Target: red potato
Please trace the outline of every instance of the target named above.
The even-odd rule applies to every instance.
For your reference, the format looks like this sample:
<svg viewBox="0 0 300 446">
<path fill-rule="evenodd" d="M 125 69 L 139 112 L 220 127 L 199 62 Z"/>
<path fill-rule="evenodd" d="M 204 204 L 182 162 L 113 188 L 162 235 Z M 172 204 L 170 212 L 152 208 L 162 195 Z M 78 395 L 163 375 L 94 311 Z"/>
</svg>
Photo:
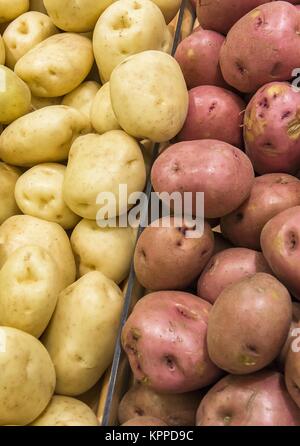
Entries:
<svg viewBox="0 0 300 446">
<path fill-rule="evenodd" d="M 168 426 L 165 422 L 159 419 L 153 417 L 147 416 L 140 416 L 142 417 L 137 417 L 129 420 L 121 425 L 122 426 Z"/>
<path fill-rule="evenodd" d="M 285 364 L 286 358 L 290 348 L 291 344 L 295 338 L 294 335 L 294 330 L 300 322 L 300 303 L 296 302 L 292 302 L 292 321 L 290 327 L 289 333 L 285 343 L 282 349 L 278 358 L 277 357 L 277 362 L 280 368 L 283 369 Z"/>
<path fill-rule="evenodd" d="M 229 144 L 216 140 L 197 140 L 177 143 L 171 146 L 162 153 L 154 163 L 151 175 L 153 187 L 157 193 L 166 192 L 170 193 L 178 191 L 184 196 L 184 192 L 192 192 L 193 215 L 196 215 L 197 192 L 204 192 L 204 206 L 205 218 L 214 218 L 223 216 L 233 211 L 249 196 L 254 179 L 254 172 L 249 158 L 239 149 Z"/>
<path fill-rule="evenodd" d="M 287 357 L 285 367 L 285 380 L 288 392 L 299 408 L 300 408 L 300 322 L 294 327 L 298 330 L 297 337 L 291 342 Z"/>
<path fill-rule="evenodd" d="M 300 299 L 300 224 L 300 206 L 296 206 L 288 209 L 278 214 L 270 220 L 264 227 L 261 234 L 261 246 L 264 255 L 275 275 L 286 285 L 294 297 Z"/>
<path fill-rule="evenodd" d="M 240 19 L 230 30 L 220 52 L 220 64 L 223 76 L 226 82 L 241 92 L 254 92 L 261 86 L 269 82 L 289 80 L 292 76 L 292 71 L 298 67 L 300 58 L 300 42 L 299 38 L 300 26 L 300 15 L 294 6 L 286 2 L 278 1 L 261 5 Z"/>
<path fill-rule="evenodd" d="M 211 305 L 207 302 L 189 293 L 170 291 L 163 291 L 146 295 L 137 303 L 123 328 L 122 335 L 122 345 L 128 357 L 132 371 L 136 380 L 158 392 L 165 393 L 180 393 L 187 392 L 202 388 L 216 381 L 222 372 L 211 362 L 208 356 L 206 339 L 208 318 Z"/>
<path fill-rule="evenodd" d="M 213 304 L 221 293 L 226 287 L 235 283 L 242 279 L 259 272 L 272 273 L 266 261 L 261 253 L 256 251 L 244 248 L 230 248 L 232 249 L 227 249 L 213 256 L 210 260 L 201 274 L 198 281 L 197 288 L 197 295 Z"/>
<path fill-rule="evenodd" d="M 242 147 L 242 134 L 243 112 L 245 105 L 244 101 L 234 93 L 228 90 L 215 86 L 199 86 L 189 91 L 189 104 L 187 117 L 183 127 L 177 137 L 177 141 L 184 141 L 202 139 L 217 139 L 238 147 Z"/>
<path fill-rule="evenodd" d="M 189 36 L 182 40 L 179 44 L 175 53 L 175 58 L 179 64 L 183 73 L 188 89 L 190 89 L 202 85 L 214 85 L 222 87 L 226 87 L 226 83 L 222 75 L 219 63 L 220 50 L 225 40 L 224 36 L 213 31 L 200 29 L 196 30 Z"/>
<path fill-rule="evenodd" d="M 260 237 L 262 229 L 267 222 L 276 215 L 286 209 L 300 204 L 300 180 L 287 174 L 275 173 L 256 177 L 249 197 L 243 204 L 231 213 L 225 216 L 221 220 L 221 226 L 222 234 L 235 245 L 253 249 L 260 250 Z"/>
<path fill-rule="evenodd" d="M 300 166 L 300 123 L 299 119 L 300 99 L 299 92 L 295 91 L 289 82 L 272 82 L 260 88 L 252 98 L 246 109 L 244 120 L 244 136 L 246 152 L 253 164 L 255 171 L 260 174 L 275 172 L 279 172 L 296 173 Z"/>
<path fill-rule="evenodd" d="M 197 414 L 197 419 L 196 424 L 199 426 L 298 426 L 300 422 L 300 411 L 290 397 L 284 385 L 284 379 L 282 375 L 273 371 L 262 371 L 246 376 L 240 376 L 228 375 L 222 379 L 212 388 L 208 392 L 200 404 Z"/>
</svg>

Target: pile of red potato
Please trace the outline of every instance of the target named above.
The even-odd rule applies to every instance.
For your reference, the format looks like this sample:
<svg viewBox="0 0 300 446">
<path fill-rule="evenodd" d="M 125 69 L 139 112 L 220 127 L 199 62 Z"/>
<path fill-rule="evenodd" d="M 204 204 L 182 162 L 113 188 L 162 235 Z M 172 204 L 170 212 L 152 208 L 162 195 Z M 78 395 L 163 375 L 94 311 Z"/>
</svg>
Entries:
<svg viewBox="0 0 300 446">
<path fill-rule="evenodd" d="M 119 424 L 177 425 L 286 426 L 300 425 L 300 301 L 300 253 L 300 180 L 296 177 L 300 167 L 300 93 L 292 80 L 300 63 L 300 10 L 294 5 L 300 1 L 226 0 L 198 0 L 197 13 L 200 26 L 179 44 L 175 57 L 182 69 L 189 91 L 189 107 L 185 124 L 170 146 L 160 154 L 153 166 L 151 174 L 153 187 L 156 192 L 193 192 L 204 192 L 206 221 L 203 236 L 196 238 L 186 238 L 187 225 L 167 227 L 150 226 L 144 230 L 137 243 L 134 260 L 137 278 L 147 291 L 135 307 L 122 331 L 122 345 L 128 357 L 136 383 L 125 395 L 119 407 Z M 220 224 L 221 234 L 216 228 Z"/>
</svg>

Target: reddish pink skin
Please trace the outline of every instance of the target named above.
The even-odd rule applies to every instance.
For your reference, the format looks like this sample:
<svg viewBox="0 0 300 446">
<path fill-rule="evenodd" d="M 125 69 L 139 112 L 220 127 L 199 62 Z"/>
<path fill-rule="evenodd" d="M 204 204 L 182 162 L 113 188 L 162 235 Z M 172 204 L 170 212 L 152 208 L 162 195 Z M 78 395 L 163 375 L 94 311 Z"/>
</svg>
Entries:
<svg viewBox="0 0 300 446">
<path fill-rule="evenodd" d="M 300 134 L 296 124 L 299 123 L 300 99 L 299 93 L 293 90 L 291 85 L 287 83 L 277 82 L 272 82 L 262 87 L 258 91 L 252 98 L 246 109 L 244 121 L 244 136 L 246 152 L 253 164 L 255 171 L 260 174 L 276 172 L 296 173 L 300 166 Z M 276 91 L 271 95 L 267 92 L 275 88 L 281 89 Z"/>
<path fill-rule="evenodd" d="M 272 273 L 266 261 L 261 253 L 256 251 L 244 248 L 230 248 L 232 249 L 227 249 L 213 256 L 210 260 L 201 274 L 198 281 L 197 288 L 197 294 L 212 304 L 216 301 L 221 292 L 228 286 L 233 284 L 244 278 L 259 272 Z"/>
<path fill-rule="evenodd" d="M 300 408 L 300 351 L 293 351 L 290 345 L 286 361 L 285 368 L 285 380 L 288 392 L 299 408 Z M 296 338 L 292 338 L 291 342 L 296 339 L 296 346 L 299 350 L 299 334 Z M 300 329 L 300 323 L 297 323 L 294 328 Z"/>
<path fill-rule="evenodd" d="M 138 302 L 123 329 L 122 336 L 122 344 L 127 355 L 135 378 L 156 391 L 163 393 L 182 393 L 202 388 L 216 381 L 222 372 L 212 363 L 208 356 L 206 340 L 208 317 L 211 305 L 207 302 L 189 293 L 170 291 L 164 291 L 148 294 Z"/>
<path fill-rule="evenodd" d="M 271 268 L 280 281 L 285 284 L 293 296 L 300 300 L 300 223 L 300 206 L 296 206 L 288 209 L 280 213 L 271 219 L 264 227 L 261 234 L 261 245 L 263 253 Z"/>
<path fill-rule="evenodd" d="M 177 137 L 177 141 L 184 141 L 202 139 L 215 139 L 226 142 L 237 147 L 242 147 L 242 134 L 243 112 L 245 105 L 244 101 L 234 93 L 225 89 L 214 86 L 199 86 L 189 91 L 189 105 L 187 117 L 184 125 Z M 230 115 L 230 121 L 228 118 Z"/>
<path fill-rule="evenodd" d="M 222 379 L 209 391 L 200 404 L 197 414 L 196 423 L 199 426 L 298 426 L 300 422 L 300 411 L 290 397 L 285 387 L 283 376 L 277 372 L 271 371 L 262 371 L 250 375 L 242 376 L 229 375 Z"/>
<path fill-rule="evenodd" d="M 240 19 L 230 30 L 220 52 L 220 64 L 223 76 L 226 82 L 241 92 L 254 92 L 261 86 L 269 82 L 290 80 L 293 69 L 299 65 L 300 55 L 300 43 L 299 39 L 300 23 L 300 16 L 294 6 L 286 2 L 276 1 L 259 6 L 256 10 L 260 11 L 260 15 L 249 13 Z"/>
<path fill-rule="evenodd" d="M 260 250 L 260 237 L 262 229 L 267 222 L 276 215 L 284 210 L 295 206 L 300 205 L 300 182 L 297 178 L 287 174 L 274 173 L 256 177 L 249 197 L 241 206 L 221 219 L 221 226 L 222 232 L 226 238 L 230 240 L 234 245 L 253 249 Z"/>
<path fill-rule="evenodd" d="M 295 338 L 292 335 L 293 330 L 295 327 L 296 329 L 298 324 L 300 324 L 300 303 L 298 302 L 293 302 L 292 305 L 292 320 L 288 337 L 277 359 L 277 363 L 279 366 L 281 370 L 283 370 L 290 347 L 292 342 Z"/>
<path fill-rule="evenodd" d="M 179 64 L 183 73 L 188 89 L 190 89 L 200 85 L 214 85 L 222 87 L 226 87 L 226 83 L 223 78 L 219 64 L 219 57 L 221 48 L 225 38 L 221 35 L 213 31 L 204 30 L 200 28 L 182 41 L 178 46 L 175 54 L 175 58 Z"/>
<path fill-rule="evenodd" d="M 239 149 L 224 142 L 216 140 L 197 140 L 177 143 L 171 146 L 162 153 L 154 163 L 151 175 L 153 187 L 156 192 L 166 192 L 171 193 L 175 191 L 183 192 L 193 192 L 193 213 L 196 214 L 196 192 L 204 192 L 205 201 L 204 208 L 206 218 L 217 218 L 225 215 L 237 208 L 249 195 L 254 179 L 254 172 L 249 158 Z"/>
<path fill-rule="evenodd" d="M 147 416 L 140 416 L 135 418 L 134 418 L 127 421 L 120 426 L 168 426 L 164 421 L 153 417 Z"/>
</svg>

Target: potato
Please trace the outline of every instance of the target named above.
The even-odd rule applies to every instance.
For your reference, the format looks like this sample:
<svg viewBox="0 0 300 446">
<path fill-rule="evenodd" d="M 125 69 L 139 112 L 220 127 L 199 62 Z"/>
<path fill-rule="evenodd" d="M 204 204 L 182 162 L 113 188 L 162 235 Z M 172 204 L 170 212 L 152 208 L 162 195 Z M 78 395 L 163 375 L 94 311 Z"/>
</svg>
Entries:
<svg viewBox="0 0 300 446">
<path fill-rule="evenodd" d="M 81 85 L 64 97 L 62 101 L 62 105 L 73 107 L 81 112 L 86 115 L 90 121 L 91 108 L 92 108 L 93 101 L 100 87 L 100 83 L 93 81 L 85 81 Z"/>
<path fill-rule="evenodd" d="M 180 0 L 153 0 L 153 1 L 161 10 L 164 16 L 166 23 L 169 24 L 176 15 L 180 8 L 181 2 Z"/>
<path fill-rule="evenodd" d="M 46 250 L 38 246 L 32 245 L 26 245 L 13 252 L 8 258 L 0 271 L 0 325 L 16 328 L 39 338 L 48 324 L 56 305 L 58 295 L 61 290 L 62 279 L 59 277 L 60 273 L 56 262 Z"/>
<path fill-rule="evenodd" d="M 39 164 L 26 171 L 17 181 L 15 189 L 15 196 L 17 204 L 23 213 L 29 215 L 60 224 L 65 229 L 71 229 L 77 224 L 80 218 L 70 210 L 64 202 L 62 190 L 66 167 L 60 164 L 48 163 L 50 164 Z"/>
<path fill-rule="evenodd" d="M 2 267 L 11 254 L 19 248 L 29 244 L 38 246 L 46 250 L 53 258 L 56 262 L 59 269 L 59 275 L 56 281 L 62 281 L 62 289 L 74 282 L 76 270 L 75 263 L 69 240 L 64 230 L 58 224 L 42 220 L 31 216 L 23 215 L 9 217 L 0 227 L 0 267 Z"/>
<path fill-rule="evenodd" d="M 34 95 L 42 97 L 55 97 L 64 95 L 75 89 L 85 79 L 92 67 L 93 63 L 93 54 L 91 41 L 87 38 L 77 34 L 67 33 L 55 34 L 38 44 L 19 59 L 15 66 L 15 71 L 18 76 L 26 82 Z"/>
<path fill-rule="evenodd" d="M 17 180 L 21 174 L 20 170 L 12 166 L 6 164 L 0 161 L 0 225 L 7 219 L 12 216 L 21 213 L 17 205 L 14 194 L 15 186 Z"/>
<path fill-rule="evenodd" d="M 0 23 L 4 23 L 13 20 L 20 15 L 28 11 L 29 7 L 29 0 L 0 0 Z"/>
<path fill-rule="evenodd" d="M 300 361 L 299 343 L 298 341 L 297 350 L 292 350 L 293 344 L 290 344 L 290 347 L 288 351 L 285 366 L 285 380 L 288 392 L 299 408 L 300 408 Z M 299 330 L 300 328 L 300 322 L 294 327 Z"/>
<path fill-rule="evenodd" d="M 278 355 L 287 337 L 292 317 L 292 305 L 290 296 L 287 289 L 275 278 L 268 274 L 262 273 L 258 273 L 243 279 L 224 289 L 218 297 L 211 310 L 208 325 L 207 340 L 209 356 L 213 362 L 221 368 L 233 374 L 245 374 L 254 372 L 263 368 L 272 362 Z"/>
<path fill-rule="evenodd" d="M 0 327 L 0 366 L 1 370 L 0 379 L 0 425 L 24 425 L 28 424 L 38 417 L 47 405 L 51 398 L 55 387 L 55 373 L 54 368 L 48 353 L 39 340 L 26 333 L 11 327 Z"/>
<path fill-rule="evenodd" d="M 100 76 L 103 82 L 109 81 L 112 72 L 114 68 L 129 56 L 148 50 L 161 50 L 165 42 L 166 31 L 167 27 L 162 13 L 158 7 L 150 0 L 120 0 L 111 4 L 100 17 L 96 25 L 93 36 L 93 46 L 95 58 L 99 69 Z"/>
<path fill-rule="evenodd" d="M 188 107 L 188 93 L 182 73 L 176 60 L 169 55 L 159 51 L 145 51 L 128 58 L 115 68 L 110 79 L 110 91 L 113 110 L 120 125 L 128 134 L 141 139 L 149 139 L 155 142 L 162 142 L 170 140 L 180 131 L 186 118 Z"/>
<path fill-rule="evenodd" d="M 8 25 L 3 35 L 3 40 L 5 45 L 6 55 L 6 65 L 12 69 L 13 69 L 17 61 L 25 54 L 35 46 L 47 38 L 59 32 L 57 28 L 54 25 L 51 19 L 45 14 L 35 11 L 30 11 L 21 15 Z"/>
<path fill-rule="evenodd" d="M 31 98 L 31 106 L 33 110 L 37 110 L 48 106 L 55 105 L 60 105 L 61 101 L 61 97 L 45 98 L 37 97 L 32 95 Z"/>
<path fill-rule="evenodd" d="M 292 342 L 295 340 L 294 333 L 294 329 L 297 328 L 297 327 L 300 322 L 300 303 L 298 302 L 292 302 L 292 319 L 288 336 L 277 359 L 277 363 L 280 369 L 280 370 L 284 370 L 284 368 L 287 356 L 291 347 Z"/>
<path fill-rule="evenodd" d="M 78 224 L 72 232 L 71 243 L 77 264 L 78 276 L 80 277 L 90 271 L 96 270 L 102 272 L 104 275 L 118 284 L 122 282 L 128 276 L 131 260 L 134 250 L 136 238 L 136 231 L 130 227 L 111 227 L 103 228 L 99 227 L 95 221 L 83 219 Z"/>
<path fill-rule="evenodd" d="M 46 7 L 45 9 L 43 0 L 29 0 L 30 2 L 30 10 L 33 11 L 38 11 L 47 14 Z"/>
<path fill-rule="evenodd" d="M 71 396 L 78 395 L 90 389 L 98 380 L 112 361 L 121 312 L 123 305 L 123 294 L 117 285 L 98 271 L 88 273 L 62 292 L 59 297 L 56 309 L 49 325 L 41 340 L 50 354 L 56 370 L 56 393 Z"/>
<path fill-rule="evenodd" d="M 78 138 L 74 143 L 70 151 L 69 158 L 63 188 L 64 199 L 67 204 L 76 214 L 89 219 L 96 220 L 97 215 L 101 210 L 103 206 L 106 210 L 105 202 L 97 203 L 97 198 L 100 193 L 112 193 L 116 200 L 116 209 L 113 209 L 108 217 L 113 217 L 127 211 L 128 203 L 121 203 L 121 208 L 119 205 L 119 184 L 125 184 L 128 188 L 128 195 L 134 192 L 141 192 L 144 188 L 146 177 L 144 160 L 138 143 L 131 137 L 121 130 L 113 130 L 102 135 L 91 134 Z"/>
<path fill-rule="evenodd" d="M 140 416 L 142 417 L 137 417 L 129 420 L 126 422 L 121 425 L 123 426 L 167 426 L 167 424 L 163 421 L 154 417 L 144 416 Z"/>
<path fill-rule="evenodd" d="M 20 117 L 24 115 L 30 111 L 31 93 L 27 85 L 11 70 L 3 65 L 0 65 L 0 123 L 4 124 L 8 124 Z"/>
<path fill-rule="evenodd" d="M 96 133 L 102 134 L 111 130 L 117 130 L 121 128 L 117 120 L 112 107 L 110 95 L 110 90 L 109 81 L 100 88 L 93 100 L 91 110 L 90 117 L 93 128 L 98 132 Z"/>
<path fill-rule="evenodd" d="M 0 65 L 4 65 L 5 61 L 5 48 L 3 40 L 0 34 Z"/>
<path fill-rule="evenodd" d="M 61 161 L 67 159 L 72 142 L 81 134 L 87 133 L 89 129 L 89 122 L 85 115 L 71 107 L 59 105 L 45 107 L 22 117 L 12 123 L 4 130 L 0 136 L 0 157 L 6 162 L 19 166 L 30 166 L 45 162 L 52 162 Z"/>
<path fill-rule="evenodd" d="M 56 26 L 65 31 L 76 32 L 85 32 L 93 29 L 99 17 L 103 12 L 114 0 L 101 0 L 97 2 L 93 0 L 44 0 L 44 4 L 48 14 L 52 19 Z"/>
<path fill-rule="evenodd" d="M 65 396 L 54 395 L 46 408 L 38 418 L 33 421 L 30 426 L 98 426 L 98 422 L 96 417 L 92 410 L 85 404 L 77 399 Z"/>
</svg>

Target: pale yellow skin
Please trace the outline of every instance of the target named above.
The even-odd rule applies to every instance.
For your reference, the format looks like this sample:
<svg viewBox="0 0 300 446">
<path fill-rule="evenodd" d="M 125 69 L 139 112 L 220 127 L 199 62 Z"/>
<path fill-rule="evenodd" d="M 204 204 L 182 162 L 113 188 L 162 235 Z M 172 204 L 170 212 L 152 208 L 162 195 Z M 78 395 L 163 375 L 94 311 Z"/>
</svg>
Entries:
<svg viewBox="0 0 300 446">
<path fill-rule="evenodd" d="M 52 21 L 47 15 L 34 11 L 30 11 L 21 15 L 8 25 L 3 35 L 3 40 L 5 45 L 6 55 L 6 65 L 13 69 L 17 61 L 36 45 L 51 36 L 59 32 L 57 28 L 54 25 Z"/>
<path fill-rule="evenodd" d="M 78 215 L 82 217 L 94 220 L 98 217 L 101 219 L 101 209 L 106 207 L 106 203 L 97 203 L 97 198 L 99 193 L 112 193 L 116 200 L 116 208 L 112 210 L 109 217 L 113 217 L 127 211 L 128 204 L 119 209 L 119 184 L 127 184 L 128 195 L 134 192 L 140 192 L 144 189 L 146 178 L 146 173 L 144 161 L 140 148 L 136 140 L 120 130 L 113 130 L 102 135 L 90 134 L 79 138 L 73 143 L 70 153 L 63 188 L 63 193 L 64 199 L 68 206 Z M 105 211 L 102 219 L 107 217 Z"/>
<path fill-rule="evenodd" d="M 47 13 L 46 8 L 45 9 L 43 0 L 30 0 L 30 10 L 33 11 L 37 11 L 48 14 Z"/>
<path fill-rule="evenodd" d="M 91 388 L 103 374 L 112 361 L 121 312 L 123 304 L 123 294 L 117 285 L 98 271 L 88 273 L 60 294 L 55 312 L 42 340 L 50 355 L 55 367 L 57 380 L 55 392 L 59 394 L 74 396 L 81 394 Z"/>
<path fill-rule="evenodd" d="M 100 88 L 100 84 L 95 81 L 85 81 L 78 87 L 70 93 L 64 97 L 62 101 L 62 105 L 66 105 L 72 107 L 80 111 L 87 116 L 90 122 L 91 110 L 94 98 L 95 98 Z"/>
<path fill-rule="evenodd" d="M 46 97 L 53 97 L 62 96 L 72 91 L 83 81 L 90 71 L 92 67 L 94 59 L 91 40 L 78 34 L 68 33 L 62 33 L 51 36 L 34 47 L 18 60 L 15 66 L 15 71 L 28 85 L 35 96 Z"/>
<path fill-rule="evenodd" d="M 27 245 L 20 248 L 11 254 L 0 271 L 0 325 L 13 327 L 28 333 L 39 338 L 47 326 L 55 308 L 61 286 L 62 281 L 57 279 L 60 273 L 56 262 L 46 250 L 38 246 L 32 245 Z"/>
<path fill-rule="evenodd" d="M 4 65 L 5 61 L 5 48 L 3 40 L 1 36 L 0 37 L 0 65 Z"/>
<path fill-rule="evenodd" d="M 21 213 L 17 205 L 14 194 L 15 186 L 16 183 L 21 174 L 20 170 L 12 166 L 6 164 L 0 161 L 0 225 L 8 218 L 12 216 Z"/>
<path fill-rule="evenodd" d="M 58 266 L 59 272 L 57 279 L 62 290 L 75 281 L 76 271 L 74 258 L 69 240 L 67 235 L 60 225 L 30 216 L 24 215 L 18 215 L 8 218 L 0 227 L 0 268 L 2 267 L 10 255 L 19 248 L 28 245 L 36 245 L 46 250 L 52 257 Z"/>
<path fill-rule="evenodd" d="M 136 231 L 130 227 L 125 228 L 121 227 L 103 228 L 99 227 L 95 221 L 84 219 L 77 225 L 72 233 L 71 239 L 71 243 L 77 264 L 78 277 L 80 277 L 92 270 L 96 270 L 101 272 L 109 278 L 119 284 L 128 276 L 131 260 L 134 250 L 136 238 Z"/>
<path fill-rule="evenodd" d="M 48 404 L 52 396 L 55 386 L 55 373 L 53 365 L 47 351 L 38 339 L 24 332 L 14 328 L 8 327 L 0 327 L 0 367 L 1 371 L 0 378 L 0 425 L 25 425 L 31 423 L 34 419 L 38 417 Z"/>
<path fill-rule="evenodd" d="M 0 157 L 6 162 L 18 166 L 31 166 L 45 162 L 54 162 L 66 160 L 71 146 L 74 140 L 80 135 L 87 133 L 91 127 L 88 118 L 80 112 L 73 108 L 61 105 L 50 106 L 37 110 L 22 117 L 12 123 L 4 130 L 0 136 Z"/>
<path fill-rule="evenodd" d="M 29 112 L 31 103 L 31 93 L 27 85 L 11 70 L 4 65 L 0 65 L 0 122 L 3 124 L 8 124 Z"/>
<path fill-rule="evenodd" d="M 31 108 L 34 110 L 38 110 L 45 107 L 53 105 L 60 105 L 61 103 L 62 98 L 61 97 L 45 98 L 37 97 L 32 95 L 31 100 Z"/>
<path fill-rule="evenodd" d="M 158 51 L 146 51 L 130 57 L 114 69 L 110 79 L 110 92 L 113 110 L 120 125 L 128 134 L 140 139 L 149 139 L 155 142 L 164 142 L 173 138 L 181 129 L 185 121 L 188 108 L 188 91 L 180 68 L 176 60 L 166 53 Z"/>
<path fill-rule="evenodd" d="M 169 24 L 176 15 L 180 8 L 181 2 L 181 0 L 152 0 L 161 10 L 164 16 L 166 23 Z"/>
<path fill-rule="evenodd" d="M 102 134 L 108 131 L 121 129 L 116 118 L 112 108 L 110 96 L 110 91 L 109 82 L 106 82 L 100 89 L 97 93 L 94 99 L 92 104 L 90 117 L 93 128 L 98 132 L 96 133 Z"/>
<path fill-rule="evenodd" d="M 93 29 L 99 17 L 103 12 L 114 0 L 44 0 L 44 4 L 47 10 L 48 14 L 56 25 L 64 31 L 75 32 L 86 32 Z"/>
<path fill-rule="evenodd" d="M 161 50 L 165 43 L 166 29 L 167 27 L 161 11 L 151 0 L 119 0 L 108 7 L 100 17 L 96 25 L 93 36 L 93 46 L 95 58 L 99 69 L 100 77 L 104 83 L 108 81 L 114 68 L 121 62 L 129 56 L 147 50 L 154 49 Z"/>
<path fill-rule="evenodd" d="M 29 10 L 29 0 L 0 0 L 0 23 L 3 23 L 14 20 L 15 18 Z"/>
<path fill-rule="evenodd" d="M 64 201 L 62 191 L 63 184 L 66 167 L 63 165 L 55 163 L 45 163 L 33 167 L 25 172 L 17 181 L 15 189 L 15 196 L 17 204 L 23 213 L 29 215 L 60 224 L 65 229 L 71 229 L 79 222 L 80 218 L 69 209 Z"/>
<path fill-rule="evenodd" d="M 71 397 L 58 395 L 54 395 L 44 412 L 30 425 L 33 426 L 98 426 L 99 424 L 96 416 L 92 410 L 83 402 Z"/>
</svg>

